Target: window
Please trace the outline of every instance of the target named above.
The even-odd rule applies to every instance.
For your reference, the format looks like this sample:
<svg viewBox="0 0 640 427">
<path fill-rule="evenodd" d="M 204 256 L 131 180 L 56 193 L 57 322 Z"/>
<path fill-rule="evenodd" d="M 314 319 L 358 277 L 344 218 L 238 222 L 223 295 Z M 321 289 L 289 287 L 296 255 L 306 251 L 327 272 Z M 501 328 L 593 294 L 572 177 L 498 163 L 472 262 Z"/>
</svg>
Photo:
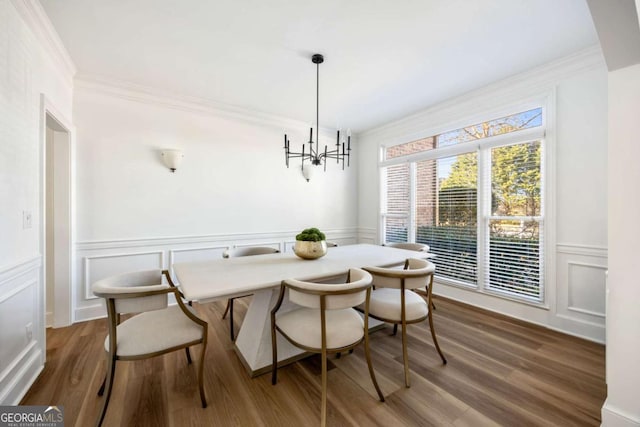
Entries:
<svg viewBox="0 0 640 427">
<path fill-rule="evenodd" d="M 537 302 L 543 301 L 543 225 L 544 221 L 543 182 L 544 110 L 540 107 L 421 139 L 385 148 L 381 168 L 382 186 L 381 211 L 382 237 L 385 242 L 409 241 L 428 244 L 436 256 L 437 276 L 440 280 L 521 299 Z"/>
</svg>

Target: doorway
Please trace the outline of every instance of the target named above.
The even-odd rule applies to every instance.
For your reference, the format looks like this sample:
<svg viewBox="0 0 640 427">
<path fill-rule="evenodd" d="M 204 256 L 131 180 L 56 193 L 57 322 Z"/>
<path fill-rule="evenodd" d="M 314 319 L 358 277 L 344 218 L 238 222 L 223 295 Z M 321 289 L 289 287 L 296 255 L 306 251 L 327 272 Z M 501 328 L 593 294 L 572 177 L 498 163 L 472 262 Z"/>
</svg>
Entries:
<svg viewBox="0 0 640 427">
<path fill-rule="evenodd" d="M 72 127 L 43 100 L 43 135 L 42 158 L 41 245 L 43 257 L 42 279 L 44 284 L 45 302 L 45 327 L 62 327 L 72 324 L 72 237 L 73 233 L 72 210 Z"/>
</svg>

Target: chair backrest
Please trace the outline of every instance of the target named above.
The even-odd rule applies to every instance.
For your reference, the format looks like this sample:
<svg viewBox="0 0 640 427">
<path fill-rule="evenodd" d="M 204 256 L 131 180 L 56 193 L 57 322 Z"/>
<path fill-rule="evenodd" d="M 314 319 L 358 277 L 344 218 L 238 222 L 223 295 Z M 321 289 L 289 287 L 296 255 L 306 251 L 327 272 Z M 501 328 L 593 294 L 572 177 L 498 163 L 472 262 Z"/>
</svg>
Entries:
<svg viewBox="0 0 640 427">
<path fill-rule="evenodd" d="M 249 256 L 278 253 L 280 252 L 279 250 L 271 247 L 263 247 L 258 246 L 254 247 L 244 247 L 224 250 L 223 254 L 223 258 L 227 258 Z"/>
<path fill-rule="evenodd" d="M 410 250 L 417 251 L 428 252 L 430 248 L 428 245 L 419 243 L 394 242 L 396 243 L 385 243 L 385 246 L 394 247 L 394 248 Z"/>
<path fill-rule="evenodd" d="M 162 270 L 147 270 L 117 275 L 96 281 L 92 286 L 93 293 L 98 296 L 107 299 L 114 299 L 115 313 L 138 313 L 166 308 L 168 304 L 167 292 L 170 287 L 168 284 L 164 284 L 162 278 Z"/>
<path fill-rule="evenodd" d="M 429 278 L 435 273 L 435 265 L 427 260 L 411 258 L 406 260 L 404 269 L 400 269 L 373 267 L 364 267 L 363 269 L 369 272 L 373 278 L 373 285 L 377 287 L 383 287 L 400 289 L 404 280 L 404 289 L 412 289 L 421 288 L 427 286 Z"/>
<path fill-rule="evenodd" d="M 356 306 L 366 301 L 366 290 L 371 287 L 372 276 L 364 270 L 352 268 L 349 271 L 347 283 L 343 284 L 329 284 L 306 282 L 290 279 L 283 281 L 286 287 L 289 288 L 289 300 L 294 303 L 303 306 L 311 308 L 321 308 L 321 296 L 325 295 L 325 308 L 329 310 L 349 308 Z"/>
</svg>

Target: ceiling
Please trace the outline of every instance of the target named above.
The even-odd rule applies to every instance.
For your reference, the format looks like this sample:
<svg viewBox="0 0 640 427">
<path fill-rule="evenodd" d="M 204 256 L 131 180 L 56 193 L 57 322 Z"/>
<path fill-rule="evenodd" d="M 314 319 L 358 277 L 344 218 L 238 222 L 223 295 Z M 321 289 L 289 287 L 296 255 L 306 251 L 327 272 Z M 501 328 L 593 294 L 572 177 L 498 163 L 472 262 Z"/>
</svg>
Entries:
<svg viewBox="0 0 640 427">
<path fill-rule="evenodd" d="M 598 40 L 585 0 L 324 0 L 320 1 L 294 0 L 39 0 L 77 66 L 79 77 L 114 79 L 160 89 L 178 95 L 199 97 L 215 102 L 309 122 L 315 121 L 315 66 L 310 59 L 313 53 L 323 53 L 326 61 L 320 67 L 320 126 L 350 128 L 357 132 L 375 127 L 474 89 L 596 44 Z"/>
</svg>

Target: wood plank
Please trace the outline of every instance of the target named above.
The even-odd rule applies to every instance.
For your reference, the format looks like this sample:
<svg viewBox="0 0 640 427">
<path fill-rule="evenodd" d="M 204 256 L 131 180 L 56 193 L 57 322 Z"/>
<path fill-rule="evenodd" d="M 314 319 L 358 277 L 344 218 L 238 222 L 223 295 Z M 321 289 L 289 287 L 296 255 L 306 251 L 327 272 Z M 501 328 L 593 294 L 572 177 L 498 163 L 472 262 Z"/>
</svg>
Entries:
<svg viewBox="0 0 640 427">
<path fill-rule="evenodd" d="M 409 325 L 407 331 L 412 387 L 405 389 L 400 334 L 392 336 L 390 326 L 371 335 L 372 358 L 378 381 L 386 398 L 386 403 L 379 402 L 369 376 L 362 346 L 338 359 L 330 357 L 328 383 L 328 420 L 330 425 L 483 426 L 508 425 L 600 425 L 600 408 L 606 395 L 603 346 L 442 298 L 436 298 L 435 325 L 439 342 L 450 363 L 443 365 L 433 345 L 428 324 Z M 205 390 L 209 404 L 208 408 L 201 409 L 197 383 L 197 368 L 200 358 L 199 345 L 191 349 L 194 364 L 188 365 L 184 351 L 136 362 L 118 362 L 113 392 L 104 426 L 137 425 L 171 426 L 239 426 L 319 425 L 321 382 L 319 356 L 314 356 L 279 369 L 277 386 L 271 386 L 270 375 L 249 378 L 229 339 L 228 321 L 221 319 L 225 301 L 195 306 L 200 316 L 209 322 L 208 345 L 205 357 Z M 24 405 L 64 405 L 67 425 L 85 426 L 94 424 L 103 400 L 96 394 L 105 373 L 104 338 L 106 334 L 105 320 L 95 320 L 64 328 L 47 330 L 47 362 L 43 371 L 23 400 Z M 251 298 L 236 299 L 236 329 L 240 326 Z"/>
</svg>

